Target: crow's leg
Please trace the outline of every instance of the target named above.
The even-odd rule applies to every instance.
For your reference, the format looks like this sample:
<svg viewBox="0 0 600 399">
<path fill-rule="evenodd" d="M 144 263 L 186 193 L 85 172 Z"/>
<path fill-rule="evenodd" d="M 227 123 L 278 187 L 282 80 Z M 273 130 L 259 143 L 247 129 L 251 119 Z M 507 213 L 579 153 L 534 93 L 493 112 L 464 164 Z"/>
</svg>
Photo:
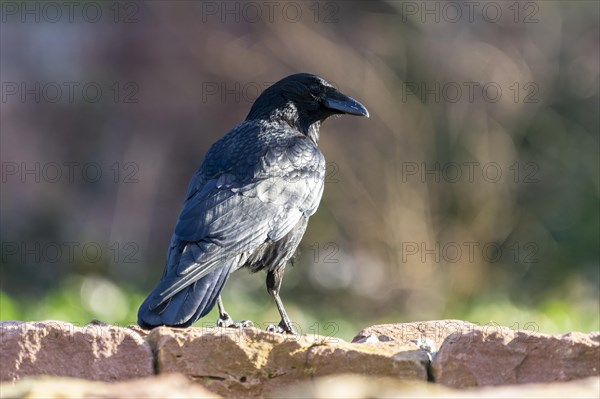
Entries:
<svg viewBox="0 0 600 399">
<path fill-rule="evenodd" d="M 296 334 L 296 332 L 292 329 L 291 322 L 285 310 L 279 294 L 280 287 L 282 282 L 284 271 L 284 267 L 280 267 L 267 273 L 266 283 L 268 292 L 273 298 L 281 317 L 281 321 L 277 326 L 271 325 L 267 328 L 269 331 L 281 333 Z"/>
<path fill-rule="evenodd" d="M 222 300 L 219 294 L 217 301 L 218 308 L 219 312 L 219 318 L 217 322 L 217 327 L 236 328 L 240 328 L 253 326 L 252 321 L 248 320 L 240 321 L 238 322 L 233 320 L 225 310 L 223 304 Z"/>
</svg>

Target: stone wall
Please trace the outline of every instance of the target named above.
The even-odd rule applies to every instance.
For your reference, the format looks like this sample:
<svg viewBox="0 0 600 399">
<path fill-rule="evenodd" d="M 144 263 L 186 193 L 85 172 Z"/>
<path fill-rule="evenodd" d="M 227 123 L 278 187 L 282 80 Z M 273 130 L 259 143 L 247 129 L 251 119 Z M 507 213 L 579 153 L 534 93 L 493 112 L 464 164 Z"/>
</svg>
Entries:
<svg viewBox="0 0 600 399">
<path fill-rule="evenodd" d="M 574 397 L 599 396 L 600 354 L 600 333 L 552 335 L 515 330 L 494 325 L 480 326 L 457 320 L 433 321 L 372 326 L 359 332 L 351 343 L 334 337 L 312 336 L 287 336 L 250 328 L 241 329 L 201 328 L 178 329 L 161 327 L 148 332 L 135 328 L 93 324 L 82 327 L 59 321 L 33 322 L 2 322 L 0 326 L 0 375 L 3 396 L 23 396 L 38 391 L 62 397 L 95 396 L 105 397 L 160 396 L 163 389 L 195 397 L 246 397 L 293 396 L 335 397 L 336 389 L 351 389 L 347 393 L 365 393 L 354 397 L 384 396 L 385 388 L 396 396 L 423 391 L 426 396 L 481 395 L 515 389 L 525 395 L 528 390 L 545 390 L 555 396 L 561 390 L 582 394 Z M 109 382 L 113 384 L 93 383 L 85 380 Z M 463 390 L 479 387 L 479 391 Z"/>
</svg>

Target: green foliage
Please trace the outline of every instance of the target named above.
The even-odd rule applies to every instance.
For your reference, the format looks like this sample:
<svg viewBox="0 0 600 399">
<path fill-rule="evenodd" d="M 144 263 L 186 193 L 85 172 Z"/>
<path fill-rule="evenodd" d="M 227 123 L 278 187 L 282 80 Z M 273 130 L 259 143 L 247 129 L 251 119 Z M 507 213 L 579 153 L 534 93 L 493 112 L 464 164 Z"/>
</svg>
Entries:
<svg viewBox="0 0 600 399">
<path fill-rule="evenodd" d="M 137 311 L 145 295 L 129 286 L 118 285 L 106 279 L 95 276 L 70 276 L 56 289 L 51 291 L 39 301 L 19 301 L 0 290 L 0 319 L 5 320 L 62 320 L 83 326 L 94 319 L 121 326 L 135 324 Z M 559 298 L 547 300 L 534 307 L 515 305 L 506 299 L 490 296 L 470 303 L 449 308 L 440 317 L 466 320 L 481 325 L 504 325 L 515 330 L 551 333 L 563 333 L 569 331 L 600 331 L 600 318 L 592 299 L 575 304 Z M 288 300 L 288 310 L 298 332 L 305 334 L 317 334 L 350 340 L 361 329 L 375 323 L 392 323 L 416 321 L 408 319 L 406 315 L 390 313 L 385 319 L 374 319 L 370 320 L 352 315 L 339 315 L 333 318 L 329 309 L 304 308 L 295 302 Z M 239 317 L 252 320 L 258 328 L 263 328 L 279 322 L 279 315 L 265 292 L 249 291 L 240 293 L 236 290 L 225 290 L 224 297 L 227 310 L 234 318 Z M 210 327 L 215 325 L 218 314 L 216 307 L 210 314 L 196 323 L 197 327 Z M 242 277 L 241 282 L 249 281 Z"/>
<path fill-rule="evenodd" d="M 126 325 L 135 323 L 137 308 L 143 299 L 143 295 L 127 286 L 119 286 L 108 280 L 94 276 L 70 276 L 63 281 L 59 287 L 50 291 L 41 299 L 18 301 L 10 296 L 6 292 L 0 291 L 0 319 L 5 320 L 63 320 L 78 324 L 86 324 L 95 318 L 116 325 Z"/>
</svg>

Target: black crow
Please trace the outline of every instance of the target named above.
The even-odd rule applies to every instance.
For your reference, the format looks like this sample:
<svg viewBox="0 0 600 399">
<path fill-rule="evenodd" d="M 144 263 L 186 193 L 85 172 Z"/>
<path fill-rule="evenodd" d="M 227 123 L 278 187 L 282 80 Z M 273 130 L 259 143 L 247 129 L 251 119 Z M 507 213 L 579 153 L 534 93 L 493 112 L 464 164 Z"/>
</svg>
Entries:
<svg viewBox="0 0 600 399">
<path fill-rule="evenodd" d="M 305 231 L 309 217 L 317 210 L 323 192 L 326 167 L 324 156 L 317 147 L 320 124 L 334 114 L 369 115 L 367 109 L 357 101 L 341 93 L 322 78 L 308 73 L 300 73 L 286 77 L 266 89 L 255 101 L 245 121 L 233 129 L 210 148 L 203 162 L 191 180 L 182 210 L 170 243 L 163 277 L 141 306 L 138 313 L 138 324 L 146 330 L 160 325 L 187 327 L 208 313 L 217 302 L 219 309 L 218 326 L 248 326 L 252 322 L 234 322 L 224 309 L 220 294 L 230 274 L 243 267 L 248 267 L 252 272 L 267 269 L 266 289 L 273 298 L 281 316 L 280 325 L 271 327 L 274 331 L 294 333 L 279 295 L 279 291 L 286 264 L 293 255 Z"/>
</svg>

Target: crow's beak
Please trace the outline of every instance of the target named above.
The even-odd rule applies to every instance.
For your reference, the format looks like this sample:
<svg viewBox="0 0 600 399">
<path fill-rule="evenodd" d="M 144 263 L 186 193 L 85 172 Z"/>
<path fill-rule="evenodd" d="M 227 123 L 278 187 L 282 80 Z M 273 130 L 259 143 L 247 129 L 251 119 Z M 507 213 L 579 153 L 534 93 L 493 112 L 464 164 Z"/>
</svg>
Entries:
<svg viewBox="0 0 600 399">
<path fill-rule="evenodd" d="M 343 94 L 336 90 L 331 93 L 324 99 L 323 103 L 327 108 L 343 113 L 353 115 L 364 116 L 369 117 L 369 113 L 367 109 L 360 103 L 354 99 L 350 97 Z"/>
</svg>

